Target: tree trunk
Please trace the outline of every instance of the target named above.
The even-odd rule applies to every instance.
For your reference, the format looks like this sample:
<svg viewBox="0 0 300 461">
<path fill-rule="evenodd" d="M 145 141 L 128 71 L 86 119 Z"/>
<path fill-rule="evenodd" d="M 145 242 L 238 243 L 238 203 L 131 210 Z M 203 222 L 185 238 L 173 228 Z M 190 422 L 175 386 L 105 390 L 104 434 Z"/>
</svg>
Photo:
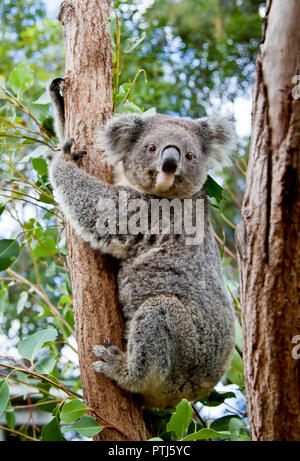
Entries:
<svg viewBox="0 0 300 461">
<path fill-rule="evenodd" d="M 94 371 L 92 364 L 96 359 L 92 350 L 94 345 L 103 344 L 104 339 L 110 338 L 112 343 L 124 349 L 122 316 L 119 310 L 115 279 L 115 262 L 111 259 L 105 258 L 75 235 L 74 231 L 67 224 L 68 260 L 72 282 L 76 335 L 83 392 L 87 407 L 93 409 L 92 416 L 97 415 L 98 423 L 114 427 L 105 430 L 95 437 L 96 440 L 145 440 L 148 436 L 141 414 L 141 410 L 132 395 L 123 391 L 108 379 Z M 74 136 L 77 148 L 86 149 L 88 154 L 83 161 L 84 170 L 101 179 L 111 183 L 111 170 L 104 163 L 99 152 L 94 148 L 94 138 L 97 131 L 111 115 L 112 111 L 111 93 L 112 89 L 111 41 L 106 24 L 110 14 L 110 0 L 71 0 L 62 2 L 59 17 L 64 29 L 66 49 L 66 64 L 64 89 L 66 120 L 66 137 Z"/>
<path fill-rule="evenodd" d="M 236 236 L 239 258 L 244 346 L 245 379 L 250 430 L 252 440 L 300 440 L 300 362 L 292 352 L 296 336 L 300 334 L 300 311 L 299 306 L 300 278 L 300 102 L 292 91 L 300 73 L 300 6 L 298 0 L 272 0 L 267 3 L 262 42 L 258 55 L 256 69 L 256 79 L 253 94 L 253 115 L 252 136 L 241 222 L 238 226 Z"/>
</svg>

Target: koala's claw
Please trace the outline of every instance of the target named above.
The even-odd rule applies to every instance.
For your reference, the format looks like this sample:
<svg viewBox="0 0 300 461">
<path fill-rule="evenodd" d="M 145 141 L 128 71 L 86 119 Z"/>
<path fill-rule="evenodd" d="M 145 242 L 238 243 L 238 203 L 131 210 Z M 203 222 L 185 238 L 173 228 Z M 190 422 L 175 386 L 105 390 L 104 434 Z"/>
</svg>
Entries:
<svg viewBox="0 0 300 461">
<path fill-rule="evenodd" d="M 53 80 L 50 85 L 50 91 L 56 93 L 60 91 L 61 85 L 64 80 L 63 78 L 57 78 Z"/>
<path fill-rule="evenodd" d="M 101 359 L 93 363 L 94 370 L 98 373 L 104 373 L 108 377 L 112 379 L 116 379 L 116 378 L 120 373 L 122 369 L 124 361 L 121 350 L 115 346 L 111 345 L 102 346 L 94 346 L 93 350 L 95 355 Z"/>
<path fill-rule="evenodd" d="M 71 157 L 72 160 L 76 161 L 80 160 L 83 156 L 87 154 L 88 153 L 84 150 L 73 150 L 73 146 L 75 142 L 74 138 L 69 138 L 64 144 L 62 149 L 64 154 Z"/>
<path fill-rule="evenodd" d="M 111 339 L 109 338 L 105 339 L 104 340 L 104 346 L 107 347 L 111 346 Z"/>
<path fill-rule="evenodd" d="M 64 144 L 62 149 L 64 154 L 71 155 L 72 153 L 72 147 L 75 142 L 74 138 L 69 138 Z"/>
<path fill-rule="evenodd" d="M 97 357 L 101 359 L 107 363 L 113 363 L 116 359 L 118 355 L 119 357 L 122 353 L 119 348 L 113 345 L 109 344 L 106 345 L 102 346 L 94 346 L 93 351 L 96 356 Z"/>
</svg>

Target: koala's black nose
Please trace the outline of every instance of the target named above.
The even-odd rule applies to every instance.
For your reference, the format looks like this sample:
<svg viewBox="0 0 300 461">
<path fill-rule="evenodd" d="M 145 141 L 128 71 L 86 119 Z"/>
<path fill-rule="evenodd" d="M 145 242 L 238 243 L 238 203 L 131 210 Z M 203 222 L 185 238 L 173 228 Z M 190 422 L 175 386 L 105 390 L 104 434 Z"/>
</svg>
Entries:
<svg viewBox="0 0 300 461">
<path fill-rule="evenodd" d="M 163 150 L 161 159 L 162 165 L 162 171 L 166 173 L 173 174 L 176 172 L 180 159 L 180 152 L 177 147 L 173 146 L 168 146 Z"/>
</svg>

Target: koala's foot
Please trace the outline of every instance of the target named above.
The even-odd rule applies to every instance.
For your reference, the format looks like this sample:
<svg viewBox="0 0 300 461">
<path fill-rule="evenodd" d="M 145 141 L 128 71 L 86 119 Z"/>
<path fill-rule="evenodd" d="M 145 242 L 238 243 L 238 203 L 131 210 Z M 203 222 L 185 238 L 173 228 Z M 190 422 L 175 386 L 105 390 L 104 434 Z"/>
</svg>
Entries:
<svg viewBox="0 0 300 461">
<path fill-rule="evenodd" d="M 95 370 L 106 375 L 107 377 L 116 381 L 119 386 L 134 393 L 153 395 L 169 392 L 166 387 L 167 381 L 171 371 L 172 361 L 172 354 L 176 347 L 175 339 L 176 337 L 176 329 L 172 317 L 168 312 L 168 304 L 174 303 L 173 299 L 169 296 L 165 301 L 165 297 L 156 297 L 148 300 L 141 306 L 130 324 L 127 352 L 126 354 L 122 352 L 116 347 L 106 343 L 106 346 L 94 346 L 94 354 L 101 359 L 93 364 Z"/>
<path fill-rule="evenodd" d="M 104 341 L 104 346 L 98 345 L 93 347 L 94 354 L 102 360 L 93 363 L 93 366 L 96 372 L 105 374 L 109 378 L 118 381 L 119 376 L 126 374 L 126 360 L 125 355 L 119 348 L 115 346 L 110 344 L 110 339 Z"/>
<path fill-rule="evenodd" d="M 73 144 L 74 146 L 75 141 L 73 138 L 69 138 L 64 144 L 62 150 L 67 160 L 70 160 L 77 161 L 81 159 L 83 159 L 81 158 L 87 154 L 88 153 L 84 150 L 77 150 L 73 149 Z"/>
</svg>

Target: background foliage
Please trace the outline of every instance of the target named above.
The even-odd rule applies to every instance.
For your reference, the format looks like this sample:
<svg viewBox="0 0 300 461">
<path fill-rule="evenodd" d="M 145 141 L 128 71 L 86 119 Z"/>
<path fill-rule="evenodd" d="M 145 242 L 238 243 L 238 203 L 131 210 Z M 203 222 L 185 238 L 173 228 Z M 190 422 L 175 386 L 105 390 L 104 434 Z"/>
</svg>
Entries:
<svg viewBox="0 0 300 461">
<path fill-rule="evenodd" d="M 109 420 L 101 428 L 92 416 L 96 411 L 84 407 L 73 330 L 72 291 L 67 262 L 67 250 L 63 230 L 63 217 L 56 205 L 48 179 L 45 151 L 55 146 L 52 115 L 46 88 L 49 79 L 63 74 L 64 51 L 61 26 L 56 19 L 51 19 L 43 0 L 4 0 L 0 6 L 2 40 L 0 46 L 0 156 L 1 171 L 0 192 L 0 323 L 0 423 L 3 430 L 23 440 L 76 440 L 92 436 L 105 428 Z M 113 101 L 116 112 L 149 110 L 197 118 L 215 112 L 230 113 L 237 97 L 249 95 L 261 29 L 262 2 L 254 0 L 164 0 L 147 2 L 115 1 L 110 24 L 113 46 L 114 84 Z M 240 138 L 232 168 L 214 174 L 207 184 L 211 205 L 211 220 L 220 249 L 227 286 L 237 313 L 237 344 L 231 367 L 227 374 L 208 398 L 198 402 L 183 401 L 174 409 L 145 411 L 145 419 L 153 435 L 164 440 L 248 440 L 248 434 L 244 391 L 237 267 L 233 232 L 238 221 L 247 164 L 248 138 Z M 40 413 L 46 415 L 42 423 L 38 422 Z"/>
</svg>

